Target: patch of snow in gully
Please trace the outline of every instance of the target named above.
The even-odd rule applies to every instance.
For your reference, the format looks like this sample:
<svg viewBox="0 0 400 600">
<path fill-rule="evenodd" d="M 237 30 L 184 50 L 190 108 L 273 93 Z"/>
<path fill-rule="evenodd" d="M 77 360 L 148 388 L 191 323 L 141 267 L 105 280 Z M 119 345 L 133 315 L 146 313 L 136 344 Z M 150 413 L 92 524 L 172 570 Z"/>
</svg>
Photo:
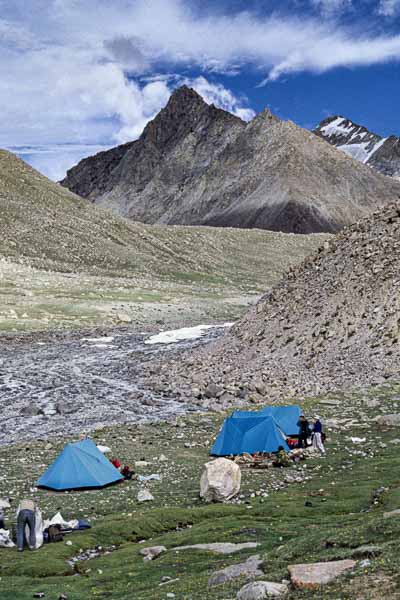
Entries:
<svg viewBox="0 0 400 600">
<path fill-rule="evenodd" d="M 194 340 L 203 337 L 207 331 L 211 329 L 226 328 L 232 327 L 234 323 L 229 322 L 218 325 L 200 325 L 193 327 L 188 327 L 175 330 L 165 331 L 152 336 L 144 342 L 148 345 L 161 344 L 171 344 L 186 340 Z"/>
</svg>

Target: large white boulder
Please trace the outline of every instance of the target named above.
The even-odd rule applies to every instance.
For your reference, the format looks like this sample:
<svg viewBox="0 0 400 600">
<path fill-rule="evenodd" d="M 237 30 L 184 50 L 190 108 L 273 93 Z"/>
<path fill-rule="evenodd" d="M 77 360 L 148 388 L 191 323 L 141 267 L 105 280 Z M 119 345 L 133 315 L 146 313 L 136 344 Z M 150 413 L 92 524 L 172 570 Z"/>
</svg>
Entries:
<svg viewBox="0 0 400 600">
<path fill-rule="evenodd" d="M 230 499 L 237 495 L 240 491 L 241 477 L 240 467 L 232 461 L 224 458 L 219 458 L 205 464 L 205 469 L 201 477 L 200 484 L 200 497 L 209 502 L 222 502 Z"/>
</svg>

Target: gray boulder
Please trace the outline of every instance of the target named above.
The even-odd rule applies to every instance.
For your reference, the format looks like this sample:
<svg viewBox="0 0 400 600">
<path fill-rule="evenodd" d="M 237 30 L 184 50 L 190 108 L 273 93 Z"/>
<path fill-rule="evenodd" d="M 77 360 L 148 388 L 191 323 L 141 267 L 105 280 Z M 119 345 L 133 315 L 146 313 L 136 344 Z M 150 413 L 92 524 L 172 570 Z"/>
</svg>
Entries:
<svg viewBox="0 0 400 600">
<path fill-rule="evenodd" d="M 280 598 L 285 596 L 288 591 L 288 585 L 272 582 L 258 581 L 246 584 L 237 594 L 237 600 L 261 600 L 269 598 Z"/>
<path fill-rule="evenodd" d="M 213 573 L 209 579 L 208 584 L 210 587 L 224 584 L 226 583 L 242 577 L 250 580 L 264 575 L 263 571 L 259 568 L 263 562 L 258 554 L 248 558 L 245 562 L 233 565 Z"/>
<path fill-rule="evenodd" d="M 380 425 L 386 427 L 393 427 L 400 426 L 400 414 L 385 414 L 387 415 L 382 415 L 375 418 L 376 422 Z"/>
</svg>

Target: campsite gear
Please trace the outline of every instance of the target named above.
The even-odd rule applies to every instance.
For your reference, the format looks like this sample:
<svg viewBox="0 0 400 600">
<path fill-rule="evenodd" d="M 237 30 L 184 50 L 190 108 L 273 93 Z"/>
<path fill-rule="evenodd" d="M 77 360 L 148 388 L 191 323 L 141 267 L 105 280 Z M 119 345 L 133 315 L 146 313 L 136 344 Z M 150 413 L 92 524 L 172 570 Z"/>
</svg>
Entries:
<svg viewBox="0 0 400 600">
<path fill-rule="evenodd" d="M 15 545 L 11 539 L 10 535 L 10 531 L 5 529 L 0 529 L 0 548 L 10 548 L 15 547 Z"/>
<path fill-rule="evenodd" d="M 252 417 L 256 415 L 269 416 L 273 417 L 278 426 L 286 436 L 298 435 L 299 431 L 298 426 L 298 421 L 301 414 L 301 410 L 299 406 L 295 405 L 291 405 L 287 406 L 268 406 L 261 410 L 256 412 L 252 411 L 242 411 L 238 410 L 233 412 L 232 416 L 241 417 Z"/>
<path fill-rule="evenodd" d="M 276 467 L 282 468 L 283 467 L 287 467 L 292 465 L 292 462 L 288 455 L 282 447 L 281 446 L 276 456 L 276 460 L 273 462 L 273 466 Z"/>
<path fill-rule="evenodd" d="M 139 482 L 146 483 L 153 480 L 156 481 L 161 481 L 161 476 L 158 474 L 154 474 L 153 472 L 153 474 L 146 476 L 138 475 L 137 479 L 138 479 Z"/>
<path fill-rule="evenodd" d="M 25 527 L 28 526 L 29 530 L 29 534 L 28 545 L 31 550 L 35 549 L 36 544 L 35 527 L 35 511 L 27 509 L 23 509 L 18 512 L 17 523 L 17 545 L 18 551 L 23 551 L 25 539 Z"/>
<path fill-rule="evenodd" d="M 298 440 L 294 438 L 287 438 L 286 441 L 288 445 L 291 449 L 296 447 L 298 444 Z"/>
<path fill-rule="evenodd" d="M 261 413 L 252 413 L 252 416 L 235 416 L 235 414 L 225 420 L 217 438 L 210 453 L 211 455 L 222 456 L 243 454 L 245 452 L 251 454 L 255 452 L 277 452 L 281 445 L 288 452 L 289 448 L 280 429 L 278 427 L 273 417 L 260 414 Z"/>
<path fill-rule="evenodd" d="M 120 469 L 121 467 L 121 462 L 116 458 L 112 458 L 110 461 L 113 466 L 117 469 Z"/>
<path fill-rule="evenodd" d="M 66 445 L 61 453 L 37 482 L 37 486 L 52 489 L 59 491 L 65 490 L 87 488 L 99 488 L 121 480 L 123 476 L 98 449 L 89 438 L 80 442 L 72 443 Z"/>
<path fill-rule="evenodd" d="M 58 542 L 63 541 L 64 538 L 62 532 L 61 534 L 61 529 L 60 525 L 51 525 L 48 529 L 47 534 L 47 538 L 48 542 Z"/>
<path fill-rule="evenodd" d="M 62 533 L 67 533 L 81 530 L 90 529 L 91 525 L 85 520 L 81 519 L 73 519 L 67 522 L 59 511 L 51 519 L 44 522 L 44 530 L 47 531 L 51 525 L 59 526 Z"/>
<path fill-rule="evenodd" d="M 121 470 L 121 474 L 122 474 L 125 480 L 131 480 L 133 475 L 134 475 L 134 471 L 130 469 L 131 468 L 127 465 L 125 465 Z"/>
<path fill-rule="evenodd" d="M 43 544 L 43 524 L 42 513 L 36 505 L 35 510 L 35 540 L 36 540 L 34 549 L 39 549 Z M 27 525 L 25 528 L 25 539 L 28 540 L 29 538 L 29 530 Z"/>
</svg>

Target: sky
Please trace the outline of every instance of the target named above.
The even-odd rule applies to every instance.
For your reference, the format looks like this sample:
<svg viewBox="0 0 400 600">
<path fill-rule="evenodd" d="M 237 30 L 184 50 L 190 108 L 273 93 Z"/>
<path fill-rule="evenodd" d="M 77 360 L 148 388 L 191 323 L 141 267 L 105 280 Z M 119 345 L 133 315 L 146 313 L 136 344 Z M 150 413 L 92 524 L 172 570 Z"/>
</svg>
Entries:
<svg viewBox="0 0 400 600">
<path fill-rule="evenodd" d="M 283 119 L 290 119 L 309 129 L 329 115 L 341 114 L 381 135 L 400 134 L 400 0 L 29 0 L 0 0 L 0 147 L 10 149 L 53 180 L 60 180 L 70 167 L 87 155 L 138 138 L 146 124 L 166 103 L 173 90 L 184 83 L 195 88 L 205 100 L 248 120 L 266 107 Z"/>
</svg>

